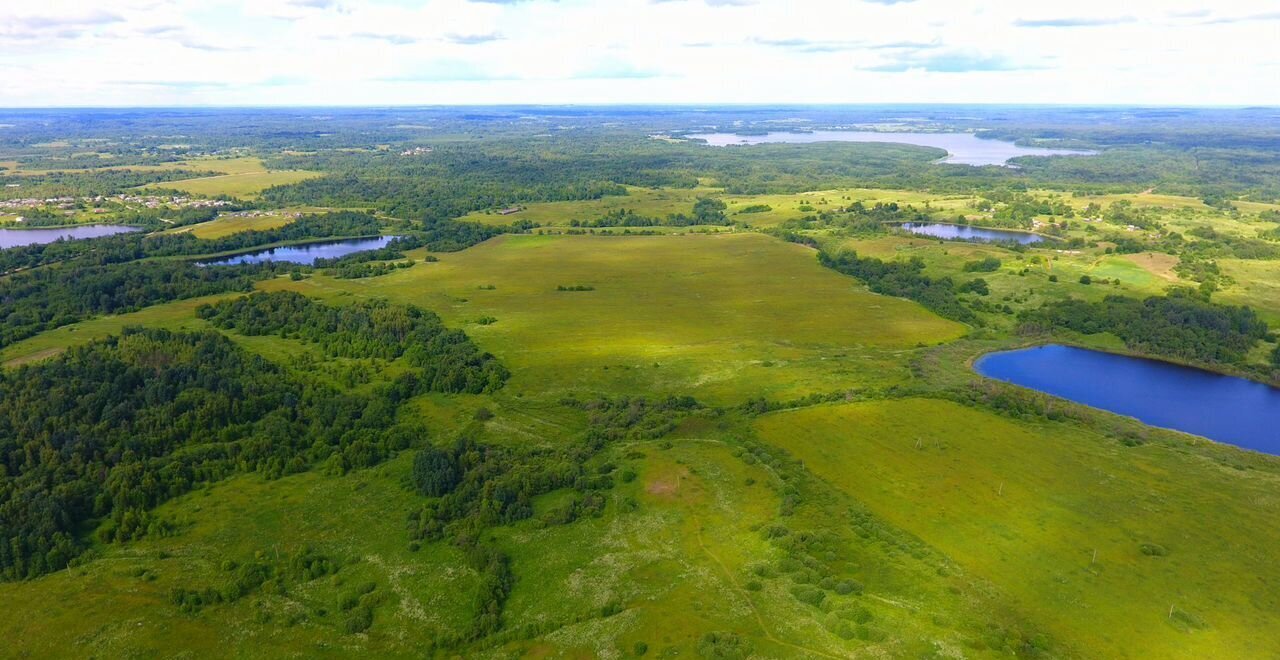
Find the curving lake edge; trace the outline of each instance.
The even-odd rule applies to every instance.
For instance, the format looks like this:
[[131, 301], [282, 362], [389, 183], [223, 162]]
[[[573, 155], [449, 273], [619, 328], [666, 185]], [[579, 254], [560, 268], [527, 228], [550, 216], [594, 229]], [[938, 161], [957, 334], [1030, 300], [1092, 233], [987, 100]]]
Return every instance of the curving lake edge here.
[[1099, 410], [1135, 419], [1146, 425], [1184, 433], [1247, 450], [1280, 456], [1280, 387], [1232, 374], [1142, 355], [1114, 352], [1059, 343], [1041, 343], [989, 352], [969, 359], [969, 367], [981, 376], [1046, 394]]
[[[907, 222], [892, 221], [885, 223], [916, 236], [939, 240], [974, 243], [991, 243], [1014, 242], [1029, 246], [1041, 243], [1063, 243], [1063, 238], [1028, 230], [995, 227], [930, 220], [931, 221]], [[994, 235], [1008, 234], [1009, 238], [987, 238], [951, 237], [931, 233], [924, 231], [916, 231], [916, 229], [924, 229], [932, 226], [953, 227], [959, 232], [965, 230], [990, 233]]]
[[[228, 252], [190, 257], [198, 266], [207, 267], [271, 262], [311, 265], [318, 259], [330, 259], [382, 248], [401, 236], [377, 234], [373, 235], [350, 237], [331, 237], [253, 246]], [[325, 248], [340, 248], [328, 253]], [[294, 258], [304, 255], [302, 259]]]

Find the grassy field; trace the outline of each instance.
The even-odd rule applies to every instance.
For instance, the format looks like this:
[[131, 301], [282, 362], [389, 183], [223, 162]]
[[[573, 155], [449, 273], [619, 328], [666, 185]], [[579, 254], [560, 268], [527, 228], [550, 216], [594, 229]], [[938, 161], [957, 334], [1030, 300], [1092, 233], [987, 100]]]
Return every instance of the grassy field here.
[[994, 584], [1023, 614], [1086, 657], [1269, 657], [1280, 645], [1280, 593], [1273, 587], [1280, 571], [1272, 559], [1280, 534], [1269, 522], [1277, 503], [1275, 470], [1239, 471], [1222, 468], [1191, 451], [1155, 444], [1132, 448], [1068, 424], [1025, 424], [944, 401], [900, 400], [817, 407], [765, 416], [756, 426], [764, 439], [794, 454], [816, 475], [858, 499], [878, 515], [943, 552], [961, 566]]
[[294, 183], [321, 176], [319, 172], [295, 171], [264, 171], [222, 175], [151, 184], [143, 188], [175, 189], [194, 195], [213, 196], [224, 195], [246, 199], [254, 199], [258, 193], [270, 187]]
[[[261, 159], [257, 157], [247, 156], [222, 156], [197, 158], [154, 165], [112, 165], [109, 159], [103, 160], [103, 167], [94, 167], [92, 171], [128, 170], [143, 171], [168, 171], [181, 169], [216, 172], [224, 174], [239, 174], [262, 173], [267, 171]], [[12, 174], [37, 175], [64, 172], [77, 172], [86, 170], [74, 169], [23, 169], [17, 161], [0, 162], [0, 169], [10, 169]]]
[[174, 234], [189, 232], [202, 239], [211, 239], [220, 238], [244, 231], [274, 229], [288, 224], [295, 219], [289, 215], [281, 214], [273, 214], [255, 217], [241, 217], [224, 215], [207, 222], [171, 230]]
[[525, 210], [509, 215], [501, 215], [491, 212], [476, 212], [463, 216], [462, 220], [489, 225], [506, 225], [519, 220], [526, 220], [545, 226], [568, 226], [572, 220], [594, 220], [612, 211], [627, 209], [644, 216], [662, 218], [670, 214], [681, 213], [688, 215], [698, 196], [705, 196], [717, 193], [719, 189], [707, 188], [681, 189], [655, 189], [635, 187], [628, 187], [629, 194], [625, 196], [609, 196], [596, 200], [533, 203], [522, 205]]
[[[505, 225], [518, 220], [526, 220], [545, 226], [568, 226], [572, 220], [588, 221], [597, 219], [612, 211], [628, 209], [642, 216], [661, 218], [677, 213], [689, 215], [696, 198], [707, 196], [719, 198], [727, 204], [725, 212], [731, 221], [743, 222], [755, 227], [771, 227], [787, 220], [804, 217], [817, 211], [830, 210], [860, 201], [868, 205], [893, 202], [922, 206], [926, 203], [939, 211], [960, 209], [974, 199], [969, 196], [944, 196], [904, 190], [848, 189], [772, 195], [725, 195], [720, 188], [703, 187], [690, 189], [657, 189], [629, 187], [627, 196], [610, 196], [596, 200], [532, 203], [524, 205], [524, 211], [505, 216], [490, 212], [477, 212], [462, 216], [463, 220], [492, 225]], [[771, 210], [763, 212], [739, 213], [745, 207], [762, 204], [769, 206]]]
[[[318, 275], [298, 283], [281, 278], [263, 284], [268, 289], [287, 288], [330, 300], [349, 295], [385, 297], [435, 310], [509, 364], [515, 375], [509, 391], [549, 395], [601, 392], [687, 393], [716, 402], [737, 402], [754, 395], [784, 398], [841, 389], [854, 382], [881, 387], [907, 378], [899, 353], [960, 336], [964, 329], [909, 302], [869, 294], [854, 281], [819, 266], [810, 249], [756, 234], [668, 237], [508, 236], [382, 277], [365, 280], [337, 280]], [[560, 287], [589, 286], [589, 291], [558, 291]], [[487, 316], [497, 320], [488, 326], [475, 323]]]
[[1216, 295], [1216, 299], [1224, 303], [1252, 306], [1274, 327], [1280, 324], [1280, 262], [1252, 260], [1225, 259], [1218, 261], [1222, 271], [1233, 279], [1234, 283]]
[[[458, 653], [467, 657], [636, 657], [706, 657], [709, 631], [735, 641], [752, 657], [1271, 657], [1280, 645], [1280, 571], [1275, 566], [1278, 461], [1154, 430], [1143, 445], [1125, 446], [1096, 423], [1018, 419], [942, 400], [898, 397], [968, 385], [971, 354], [1014, 343], [1012, 312], [987, 313], [995, 323], [974, 333], [909, 301], [871, 294], [855, 280], [819, 266], [811, 248], [729, 227], [715, 235], [627, 236], [507, 235], [425, 262], [372, 278], [281, 277], [259, 283], [263, 290], [294, 290], [333, 303], [381, 297], [432, 309], [510, 367], [512, 378], [496, 395], [419, 395], [398, 413], [427, 426], [417, 444], [448, 442], [487, 410], [479, 441], [519, 450], [568, 448], [595, 421], [564, 398], [693, 396], [716, 409], [694, 414], [661, 439], [617, 441], [584, 460], [591, 473], [616, 475], [602, 512], [564, 525], [540, 520], [576, 496], [569, 488], [535, 497], [532, 520], [484, 528], [484, 539], [510, 556], [515, 585], [503, 612], [506, 632]], [[375, 467], [338, 476], [319, 468], [271, 481], [247, 473], [178, 497], [155, 510], [175, 534], [95, 547], [88, 563], [30, 581], [0, 584], [0, 633], [16, 656], [151, 657], [174, 651], [248, 657], [423, 656], [437, 636], [463, 633], [475, 617], [480, 578], [449, 542], [410, 544], [405, 516], [424, 501], [409, 489], [410, 451]], [[989, 303], [1022, 309], [1055, 299], [1154, 295], [1177, 283], [1174, 255], [1107, 255], [1100, 248], [1027, 250], [890, 235], [859, 238], [821, 234], [824, 244], [886, 259], [921, 257], [928, 275], [989, 281]], [[193, 310], [216, 295], [69, 325], [5, 347], [0, 362], [12, 367], [133, 326], [208, 329]], [[858, 201], [911, 203], [954, 214], [973, 198], [851, 189], [790, 195], [727, 197], [730, 218], [764, 226]], [[174, 589], [223, 588], [239, 563], [282, 563], [306, 548], [338, 564], [336, 574], [259, 589], [232, 601], [184, 612], [170, 599]], [[373, 381], [339, 386], [355, 358], [325, 358], [316, 346], [278, 335], [248, 337], [227, 332], [240, 346], [325, 384], [368, 392], [404, 372], [402, 361], [369, 360]], [[476, 214], [468, 218], [502, 225], [521, 218], [558, 227], [625, 206], [648, 216], [687, 211], [702, 190], [635, 190], [627, 198], [535, 204], [515, 216]], [[1220, 259], [1223, 271], [1237, 281], [1214, 299], [1262, 308], [1269, 321], [1280, 320], [1273, 262]], [[182, 229], [208, 239], [288, 223], [281, 216], [225, 218]], [[817, 392], [844, 400], [749, 417], [738, 405], [756, 397], [784, 401]], [[365, 632], [344, 633], [344, 601], [368, 584], [374, 624]], [[220, 161], [230, 173], [206, 181], [272, 176], [248, 158]], [[1180, 230], [1217, 218], [1187, 201], [1169, 225]], [[1270, 225], [1227, 217], [1220, 227], [1247, 236]], [[993, 256], [1003, 262], [995, 272], [966, 273], [965, 263]], [[1085, 340], [1117, 349], [1120, 340], [1107, 334]], [[764, 203], [772, 211], [738, 215], [742, 206]]]

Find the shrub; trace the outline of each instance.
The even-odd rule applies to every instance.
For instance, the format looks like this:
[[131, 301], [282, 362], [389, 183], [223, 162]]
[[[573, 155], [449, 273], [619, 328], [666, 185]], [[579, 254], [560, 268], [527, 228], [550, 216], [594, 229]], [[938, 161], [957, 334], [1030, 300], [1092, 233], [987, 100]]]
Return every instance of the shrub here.
[[799, 601], [816, 607], [820, 605], [825, 598], [825, 592], [821, 589], [813, 586], [805, 585], [797, 585], [791, 589], [792, 595]]
[[373, 620], [373, 613], [370, 608], [361, 606], [353, 609], [351, 611], [344, 620], [343, 625], [344, 630], [349, 634], [354, 634], [363, 632], [367, 630], [371, 627]]
[[721, 659], [736, 659], [749, 657], [751, 653], [751, 645], [734, 632], [709, 632], [703, 636], [698, 645], [698, 652], [701, 657]]
[[1002, 263], [998, 258], [992, 257], [987, 257], [983, 259], [966, 262], [963, 266], [964, 272], [995, 272], [1001, 267]]
[[420, 493], [433, 497], [443, 496], [454, 489], [460, 480], [460, 475], [449, 453], [434, 446], [428, 446], [419, 451], [414, 460], [412, 478], [415, 486]]
[[1140, 550], [1142, 554], [1147, 556], [1162, 557], [1167, 555], [1168, 553], [1167, 549], [1160, 545], [1152, 543], [1144, 543], [1140, 545]]

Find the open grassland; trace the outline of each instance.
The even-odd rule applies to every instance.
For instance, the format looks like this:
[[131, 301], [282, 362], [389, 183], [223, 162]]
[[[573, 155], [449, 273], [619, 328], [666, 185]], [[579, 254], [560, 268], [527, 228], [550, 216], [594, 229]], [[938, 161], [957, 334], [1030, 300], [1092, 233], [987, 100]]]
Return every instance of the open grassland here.
[[503, 215], [493, 212], [476, 212], [463, 216], [462, 220], [489, 225], [505, 225], [515, 221], [526, 220], [545, 226], [568, 226], [572, 220], [589, 221], [602, 217], [608, 213], [625, 209], [646, 217], [664, 218], [668, 215], [678, 213], [689, 215], [692, 207], [699, 196], [714, 196], [720, 189], [708, 188], [680, 189], [676, 188], [657, 189], [634, 187], [628, 187], [628, 196], [608, 196], [594, 200], [528, 203], [521, 205], [524, 209], [511, 215]]
[[150, 184], [143, 189], [152, 188], [174, 189], [194, 195], [213, 196], [224, 195], [246, 199], [253, 199], [260, 192], [270, 187], [290, 184], [321, 176], [321, 173], [304, 171], [271, 171], [221, 175]]
[[[907, 190], [850, 188], [787, 194], [745, 195], [730, 195], [723, 197], [728, 207], [725, 212], [735, 221], [746, 223], [754, 227], [772, 227], [789, 220], [798, 219], [826, 211], [833, 211], [860, 202], [868, 207], [880, 204], [912, 205], [923, 210], [927, 208], [944, 216], [951, 217], [964, 211], [975, 198], [968, 195], [954, 195], [948, 196]], [[768, 206], [770, 210], [755, 212], [741, 212], [749, 207], [761, 205]]]
[[203, 157], [152, 165], [113, 165], [110, 158], [104, 158], [101, 167], [95, 167], [91, 170], [79, 169], [23, 169], [17, 161], [0, 162], [0, 169], [10, 169], [12, 174], [32, 175], [30, 176], [63, 172], [110, 171], [116, 170], [153, 171], [191, 170], [216, 172], [224, 174], [266, 173], [267, 169], [260, 158], [249, 156], [236, 156], [234, 157]]
[[[676, 213], [690, 214], [693, 205], [699, 197], [715, 197], [727, 203], [725, 213], [731, 221], [745, 223], [757, 227], [773, 227], [787, 220], [800, 218], [822, 211], [832, 211], [859, 201], [869, 206], [879, 203], [913, 204], [921, 207], [925, 204], [938, 211], [958, 211], [974, 201], [972, 196], [945, 196], [905, 190], [843, 189], [787, 194], [755, 195], [725, 195], [721, 188], [703, 187], [689, 189], [629, 187], [627, 196], [610, 196], [595, 200], [531, 203], [523, 205], [523, 211], [508, 215], [500, 215], [491, 211], [470, 213], [460, 219], [491, 225], [505, 225], [518, 220], [526, 220], [545, 226], [568, 226], [573, 220], [590, 221], [598, 219], [610, 212], [626, 209], [643, 216], [661, 219]], [[741, 213], [744, 208], [761, 205], [771, 207], [766, 211]]]
[[171, 230], [174, 234], [189, 232], [202, 239], [215, 239], [245, 231], [259, 231], [273, 229], [289, 224], [295, 219], [289, 215], [277, 214], [252, 217], [224, 215], [207, 222]]
[[1082, 195], [1065, 197], [1075, 206], [1082, 209], [1092, 203], [1096, 203], [1105, 207], [1117, 201], [1127, 201], [1138, 207], [1155, 207], [1171, 209], [1187, 209], [1199, 211], [1212, 211], [1201, 199], [1185, 196], [1161, 194], [1157, 192], [1098, 195]]
[[[1034, 308], [1043, 302], [1071, 297], [1098, 301], [1109, 295], [1126, 295], [1140, 297], [1160, 294], [1170, 285], [1187, 285], [1187, 281], [1177, 279], [1171, 269], [1177, 262], [1177, 257], [1146, 253], [1131, 255], [1110, 255], [1091, 250], [1067, 250], [1049, 247], [1019, 252], [995, 245], [899, 236], [884, 236], [864, 239], [840, 239], [831, 244], [833, 249], [853, 250], [859, 254], [887, 260], [903, 260], [918, 257], [924, 261], [926, 274], [937, 277], [949, 276], [958, 281], [980, 278], [989, 283], [991, 292], [985, 299], [992, 303], [1007, 304], [1020, 308]], [[964, 272], [965, 264], [989, 257], [1000, 259], [1001, 267], [993, 272]], [[1081, 284], [1081, 277], [1088, 275], [1093, 284]]]
[[816, 475], [858, 499], [878, 515], [938, 549], [967, 570], [995, 584], [1032, 621], [1088, 657], [1269, 657], [1280, 645], [1280, 593], [1273, 587], [1279, 575], [1273, 556], [1280, 534], [1270, 522], [1277, 504], [1275, 471], [1230, 469], [1179, 447], [1155, 443], [1132, 448], [1066, 424], [1017, 422], [985, 412], [938, 400], [902, 400], [814, 407], [762, 417], [756, 425], [764, 440], [794, 454]]
[[[898, 353], [959, 337], [965, 328], [931, 314], [914, 303], [867, 293], [853, 280], [820, 267], [810, 249], [756, 234], [666, 237], [508, 236], [385, 276], [363, 280], [338, 280], [318, 275], [297, 283], [282, 277], [262, 284], [267, 289], [286, 288], [332, 300], [351, 295], [385, 297], [435, 310], [509, 365], [515, 375], [509, 391], [550, 395], [602, 393], [688, 393], [710, 401], [736, 403], [754, 395], [787, 398], [842, 389], [854, 383], [883, 387], [907, 377]], [[592, 290], [562, 291], [558, 287], [588, 287]]]
[[1280, 326], [1280, 262], [1274, 261], [1223, 259], [1218, 262], [1224, 274], [1232, 278], [1234, 283], [1215, 295], [1215, 299], [1223, 303], [1252, 306], [1273, 327]]
[[[681, 426], [669, 440], [621, 444], [602, 457], [631, 475], [610, 491], [602, 514], [567, 525], [544, 524], [540, 518], [564, 503], [567, 492], [553, 491], [534, 500], [535, 519], [493, 529], [489, 538], [510, 556], [516, 584], [503, 614], [509, 626], [535, 632], [522, 638], [496, 640], [462, 654], [471, 657], [629, 657], [641, 643], [654, 657], [699, 656], [709, 630], [734, 637], [739, 648], [759, 657], [914, 657], [933, 652], [948, 656], [997, 657], [1010, 629], [1028, 632], [1004, 604], [990, 599], [990, 586], [958, 572], [954, 564], [862, 513], [847, 495], [799, 475], [792, 466], [766, 464], [736, 444], [709, 419]], [[17, 655], [146, 656], [181, 648], [191, 653], [261, 657], [367, 654], [399, 657], [426, 654], [436, 636], [460, 633], [474, 615], [478, 578], [450, 543], [409, 544], [402, 516], [421, 500], [404, 486], [411, 462], [409, 452], [380, 466], [337, 477], [315, 470], [268, 482], [255, 474], [237, 477], [168, 502], [155, 512], [179, 530], [177, 535], [103, 547], [97, 560], [27, 582], [0, 584], [0, 632]], [[184, 612], [169, 598], [174, 589], [226, 590], [239, 564], [285, 562], [304, 548], [327, 557], [339, 567], [334, 574], [275, 587], [270, 584], [234, 600]], [[357, 635], [343, 632], [347, 598], [368, 591], [373, 625]], [[858, 587], [833, 591], [816, 586], [823, 575]], [[578, 418], [554, 429], [555, 434], [574, 433], [584, 424]], [[786, 517], [779, 514], [785, 492], [791, 501]], [[456, 427], [442, 425], [441, 437]]]

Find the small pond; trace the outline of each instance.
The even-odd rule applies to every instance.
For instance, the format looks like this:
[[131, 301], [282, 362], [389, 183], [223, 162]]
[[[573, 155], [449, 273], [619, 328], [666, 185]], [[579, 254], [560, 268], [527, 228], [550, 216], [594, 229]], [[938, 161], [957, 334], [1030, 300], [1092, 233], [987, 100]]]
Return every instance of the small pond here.
[[900, 227], [913, 233], [943, 239], [995, 242], [1002, 241], [1012, 241], [1023, 244], [1032, 244], [1044, 241], [1045, 237], [1033, 233], [1017, 231], [974, 227], [941, 223], [901, 223]]
[[0, 249], [37, 244], [46, 244], [62, 239], [83, 239], [103, 237], [128, 232], [139, 231], [138, 227], [114, 225], [83, 225], [74, 227], [52, 228], [25, 228], [21, 229], [9, 228], [0, 229]]
[[1149, 425], [1177, 430], [1265, 453], [1280, 454], [1280, 389], [1250, 380], [1158, 361], [1060, 345], [1048, 345], [985, 355], [975, 362], [975, 370], [982, 375], [1137, 419]]
[[332, 259], [355, 253], [384, 247], [397, 237], [392, 235], [366, 238], [335, 240], [279, 247], [234, 255], [199, 263], [204, 266], [233, 265], [272, 262], [284, 262], [309, 265], [314, 263], [317, 259]]
[[740, 135], [732, 133], [689, 134], [688, 138], [705, 140], [708, 145], [715, 146], [752, 145], [766, 143], [867, 142], [893, 143], [939, 148], [947, 151], [949, 155], [939, 161], [950, 164], [1006, 166], [1009, 159], [1022, 156], [1077, 156], [1096, 155], [1091, 151], [1020, 146], [1008, 141], [979, 138], [970, 133], [930, 133], [822, 130], [809, 132], [773, 132], [757, 135]]

